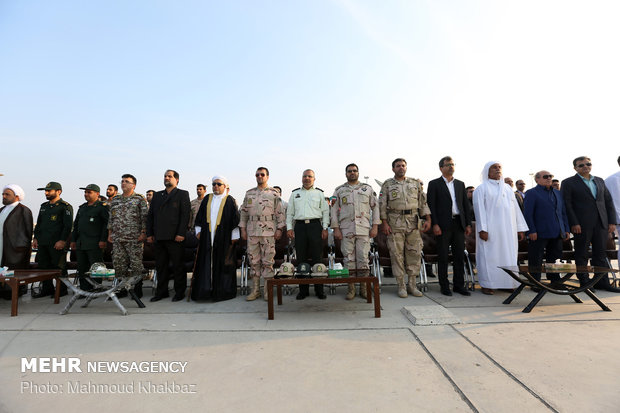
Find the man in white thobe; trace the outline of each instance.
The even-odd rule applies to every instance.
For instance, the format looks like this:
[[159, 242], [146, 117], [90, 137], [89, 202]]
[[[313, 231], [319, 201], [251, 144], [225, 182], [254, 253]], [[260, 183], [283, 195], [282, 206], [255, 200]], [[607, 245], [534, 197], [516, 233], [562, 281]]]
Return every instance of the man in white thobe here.
[[[616, 215], [616, 222], [620, 224], [620, 170], [605, 179], [605, 185], [610, 193], [614, 204]], [[616, 232], [620, 240], [620, 225], [616, 225]], [[618, 264], [620, 267], [620, 246], [618, 249]], [[620, 167], [620, 155], [617, 160]]]
[[510, 186], [504, 183], [500, 162], [491, 161], [486, 164], [482, 172], [482, 184], [475, 189], [473, 199], [477, 230], [476, 239], [476, 257], [478, 272], [478, 278], [483, 294], [493, 294], [493, 289], [512, 289], [518, 286], [517, 282], [498, 267], [503, 266], [517, 266], [518, 246], [518, 239], [524, 239], [524, 232], [529, 230]]

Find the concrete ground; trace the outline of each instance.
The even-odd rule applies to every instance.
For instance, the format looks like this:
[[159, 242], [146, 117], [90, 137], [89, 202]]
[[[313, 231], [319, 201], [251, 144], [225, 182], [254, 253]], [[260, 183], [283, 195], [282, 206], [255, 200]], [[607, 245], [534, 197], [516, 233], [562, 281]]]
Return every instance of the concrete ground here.
[[[276, 306], [275, 320], [268, 321], [266, 301], [245, 302], [245, 296], [219, 303], [172, 302], [168, 299], [150, 304], [151, 289], [145, 290], [145, 309], [139, 309], [129, 298], [121, 299], [131, 314], [123, 317], [113, 304], [97, 299], [87, 308], [74, 307], [68, 315], [57, 314], [69, 300], [65, 296], [57, 306], [48, 297], [34, 300], [27, 296], [20, 298], [19, 317], [10, 317], [10, 301], [0, 301], [0, 412], [144, 412], [177, 411], [362, 412], [460, 411], [501, 412], [620, 412], [616, 379], [620, 377], [620, 358], [615, 354], [620, 340], [620, 295], [599, 291], [598, 296], [614, 311], [604, 312], [583, 294], [584, 304], [576, 304], [568, 297], [547, 295], [529, 315], [520, 311], [535, 295], [528, 290], [508, 305], [502, 304], [508, 293], [485, 296], [478, 290], [469, 297], [440, 295], [438, 285], [433, 283], [422, 298], [399, 299], [392, 279], [386, 277], [381, 296], [382, 318], [375, 319], [372, 305], [357, 297], [352, 301], [345, 301], [346, 287], [341, 286], [324, 301], [313, 296], [298, 302], [293, 295], [285, 295], [283, 306]], [[82, 372], [22, 372], [22, 360], [35, 357], [78, 358]], [[143, 362], [186, 362], [183, 372], [132, 371], [114, 373], [88, 370], [88, 362], [125, 362], [127, 368], [145, 368]]]

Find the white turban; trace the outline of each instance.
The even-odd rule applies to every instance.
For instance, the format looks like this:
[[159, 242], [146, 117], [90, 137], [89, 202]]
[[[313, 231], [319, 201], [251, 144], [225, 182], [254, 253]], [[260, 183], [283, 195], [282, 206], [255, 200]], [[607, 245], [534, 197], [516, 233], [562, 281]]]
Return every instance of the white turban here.
[[228, 181], [225, 177], [220, 175], [215, 175], [217, 176], [213, 176], [212, 181], [212, 183], [218, 180], [222, 181], [222, 183], [224, 183], [227, 189], [229, 186]]
[[23, 189], [19, 186], [15, 184], [9, 184], [4, 187], [3, 190], [9, 189], [14, 192], [15, 195], [19, 197], [19, 201], [24, 201], [25, 197], [25, 193]]

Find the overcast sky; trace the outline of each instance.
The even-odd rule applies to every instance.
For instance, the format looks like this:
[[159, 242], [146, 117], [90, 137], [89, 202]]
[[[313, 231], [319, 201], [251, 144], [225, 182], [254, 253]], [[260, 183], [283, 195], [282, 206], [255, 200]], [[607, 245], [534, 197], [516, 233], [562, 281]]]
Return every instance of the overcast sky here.
[[437, 161], [447, 153], [457, 161], [456, 176], [467, 184], [478, 185], [480, 171], [488, 160], [500, 160], [507, 175], [530, 183], [530, 174], [544, 168], [562, 179], [573, 174], [572, 158], [584, 154], [592, 157], [594, 175], [606, 177], [618, 170], [620, 115], [620, 1], [594, 1], [304, 0], [149, 1], [0, 0], [0, 104], [1, 184], [18, 183], [27, 191], [25, 203], [36, 213], [45, 196], [34, 189], [54, 180], [63, 183], [63, 197], [76, 207], [84, 201], [79, 187], [95, 182], [102, 187], [119, 181], [124, 172], [138, 177], [138, 192], [163, 188], [163, 173], [168, 167], [181, 172], [180, 186], [194, 198], [196, 183], [208, 183], [215, 173], [229, 178], [233, 195], [239, 200], [254, 183], [256, 166], [267, 166], [271, 173], [270, 184], [283, 186], [285, 199], [300, 184], [303, 168], [316, 170], [316, 184], [329, 195], [344, 181], [345, 164], [357, 162], [361, 177], [384, 180], [392, 175], [390, 162], [398, 156], [408, 159], [408, 175], [427, 181], [439, 176]]

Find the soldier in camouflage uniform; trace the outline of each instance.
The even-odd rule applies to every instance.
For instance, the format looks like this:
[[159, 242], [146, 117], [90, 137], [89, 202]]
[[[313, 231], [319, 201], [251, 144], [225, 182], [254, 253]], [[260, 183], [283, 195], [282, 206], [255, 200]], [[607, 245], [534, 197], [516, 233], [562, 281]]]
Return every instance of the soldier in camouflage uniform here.
[[[273, 188], [268, 186], [269, 172], [266, 167], [259, 167], [256, 172], [257, 187], [251, 189], [246, 192], [243, 203], [240, 209], [240, 221], [239, 225], [242, 239], [247, 240], [247, 246], [250, 262], [253, 286], [251, 292], [245, 300], [250, 301], [257, 299], [260, 295], [260, 277], [262, 276], [265, 280], [274, 276], [273, 268], [275, 252], [275, 241], [279, 239], [285, 226], [285, 218], [279, 193]], [[267, 300], [267, 288], [264, 288], [264, 299]]]
[[[71, 205], [60, 198], [62, 187], [59, 182], [50, 182], [43, 188], [37, 188], [45, 191], [45, 196], [48, 201], [41, 205], [34, 231], [33, 248], [38, 250], [35, 259], [38, 265], [38, 269], [60, 269], [63, 275], [67, 275], [66, 264], [67, 243], [71, 232], [73, 217], [73, 210]], [[42, 281], [40, 292], [33, 294], [33, 298], [54, 295], [54, 288], [52, 280]], [[67, 287], [61, 283], [61, 295], [67, 295]]]
[[76, 215], [71, 240], [71, 249], [76, 251], [77, 261], [77, 267], [80, 284], [80, 288], [85, 291], [92, 290], [92, 286], [85, 278], [86, 272], [88, 272], [92, 264], [99, 262], [103, 262], [103, 251], [106, 247], [106, 241], [108, 237], [108, 232], [109, 210], [106, 202], [99, 201], [100, 187], [94, 184], [90, 184], [85, 187], [80, 189], [84, 190], [84, 196], [87, 202], [80, 206]]
[[[416, 286], [416, 278], [420, 271], [422, 246], [423, 246], [420, 230], [427, 232], [430, 228], [430, 212], [420, 180], [406, 177], [407, 165], [406, 161], [400, 157], [392, 162], [392, 169], [395, 175], [384, 182], [381, 189], [379, 204], [383, 231], [387, 236], [387, 242], [391, 260], [392, 270], [398, 284], [398, 297], [407, 298], [407, 289], [413, 296], [423, 296]], [[405, 273], [408, 273], [408, 288], [405, 287]]]
[[[356, 164], [348, 164], [345, 169], [347, 182], [337, 187], [332, 198], [335, 202], [331, 209], [331, 226], [334, 231], [334, 238], [341, 240], [341, 249], [344, 259], [344, 266], [350, 270], [355, 270], [357, 276], [369, 276], [369, 264], [370, 238], [374, 238], [377, 234], [379, 224], [381, 223], [379, 209], [375, 193], [370, 185], [359, 182], [359, 171]], [[349, 283], [346, 299], [351, 301], [355, 296], [355, 287], [353, 283]], [[360, 295], [366, 299], [366, 285], [360, 284]]]
[[[148, 211], [148, 206], [144, 197], [134, 192], [137, 180], [133, 175], [124, 174], [121, 181], [122, 195], [115, 196], [110, 205], [110, 217], [108, 227], [109, 232], [108, 241], [113, 243], [112, 256], [116, 277], [127, 277], [144, 273], [143, 260], [143, 243], [146, 238], [146, 222]], [[141, 281], [135, 286], [134, 290], [138, 296], [142, 297]]]

